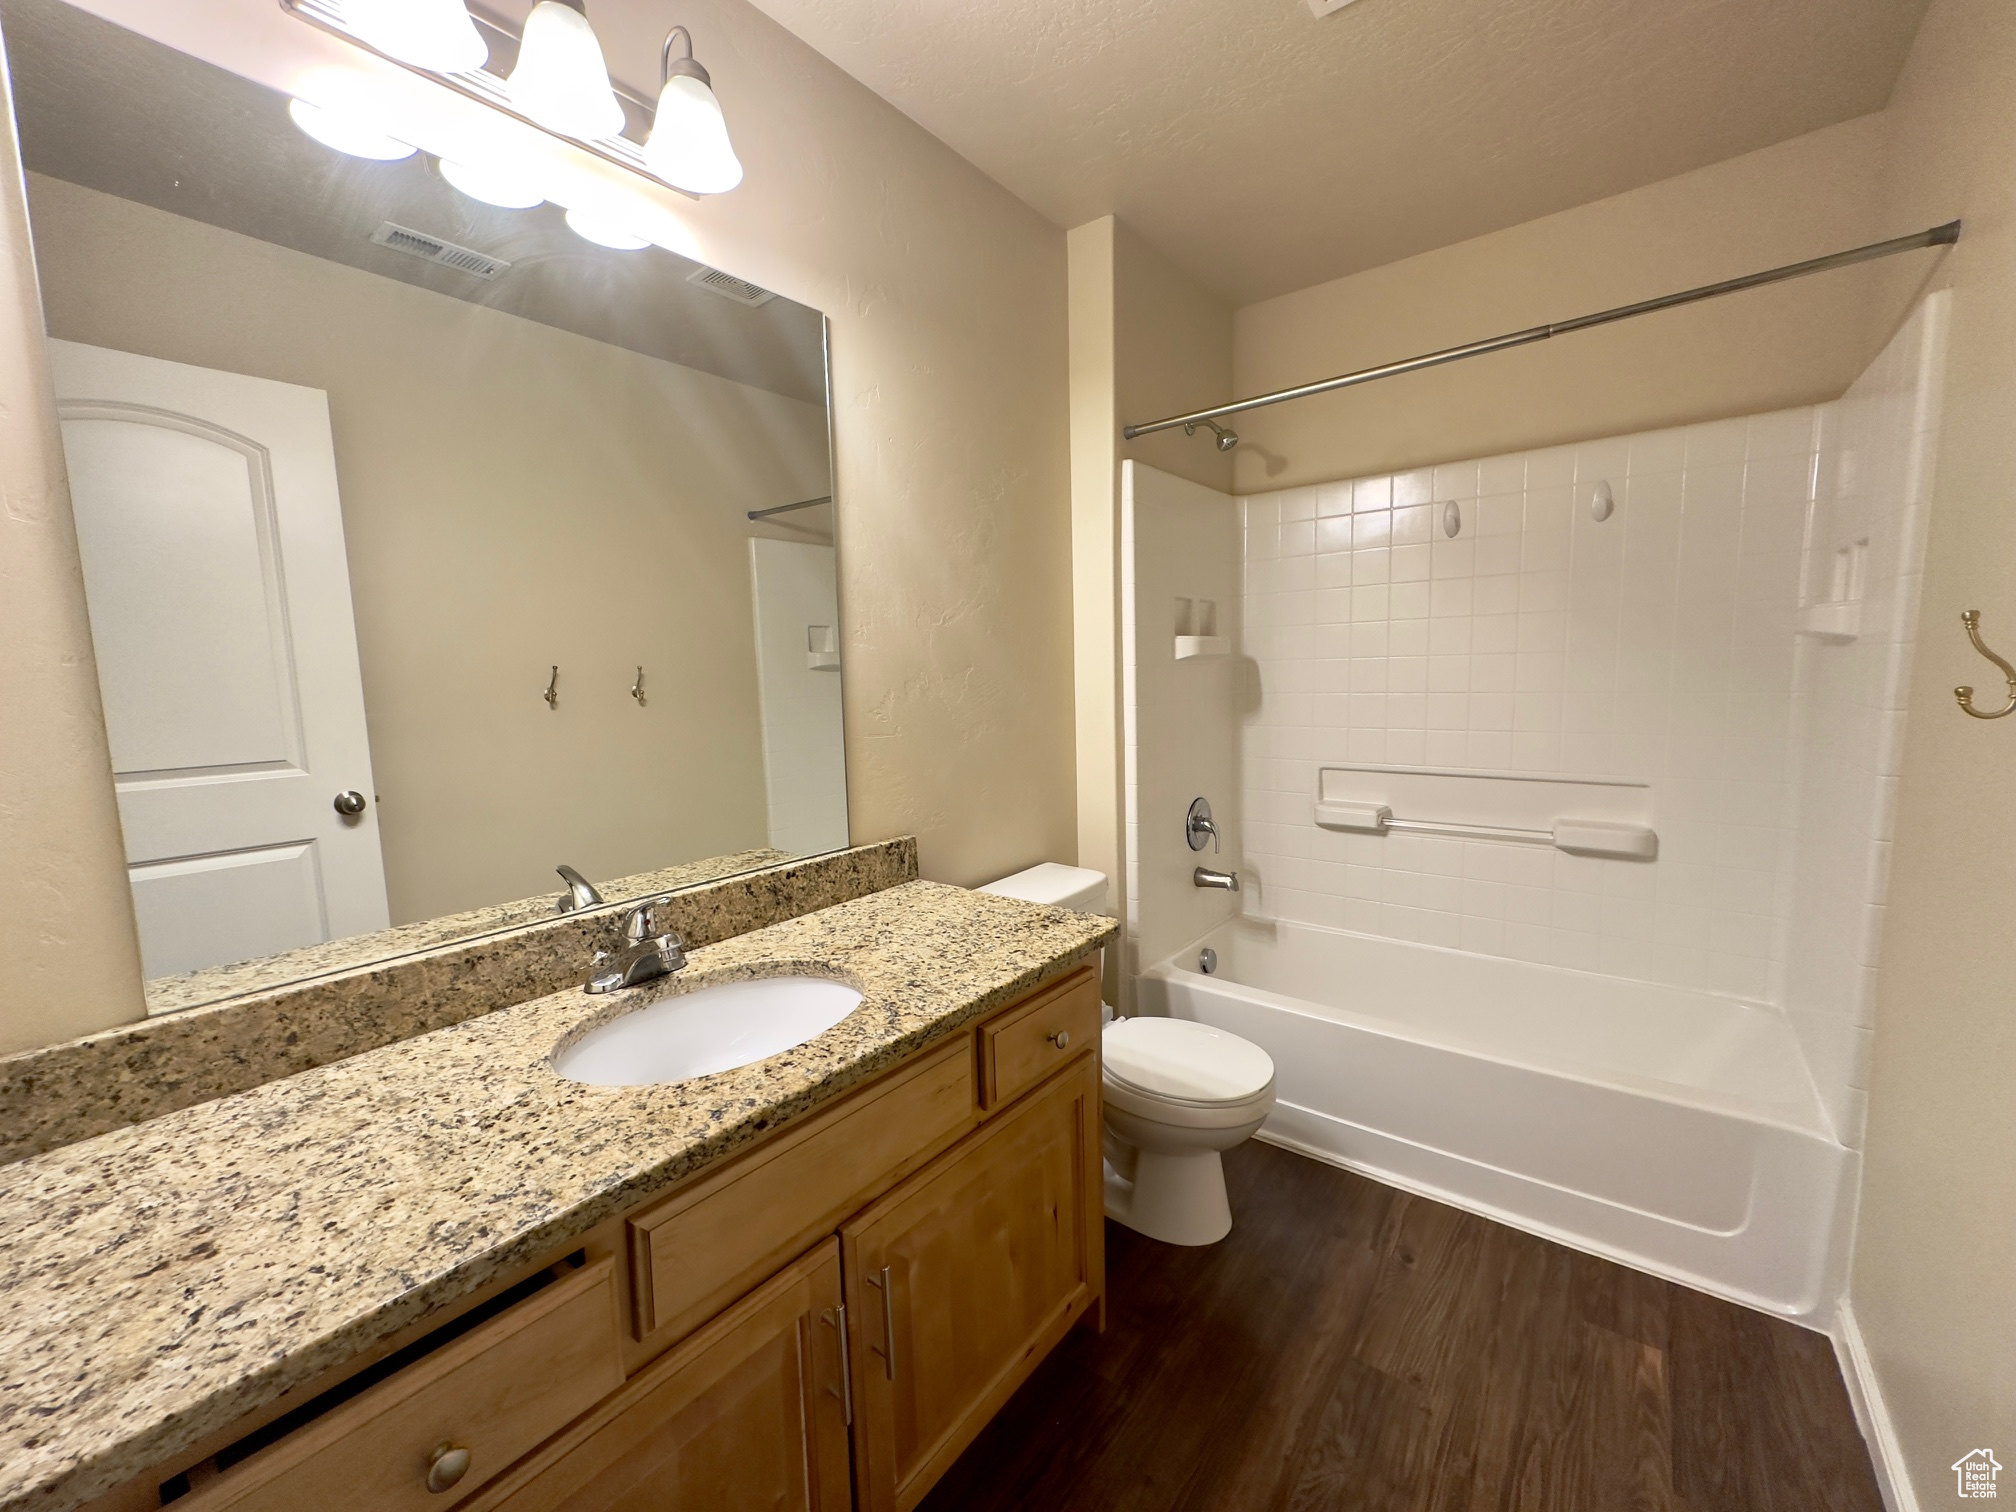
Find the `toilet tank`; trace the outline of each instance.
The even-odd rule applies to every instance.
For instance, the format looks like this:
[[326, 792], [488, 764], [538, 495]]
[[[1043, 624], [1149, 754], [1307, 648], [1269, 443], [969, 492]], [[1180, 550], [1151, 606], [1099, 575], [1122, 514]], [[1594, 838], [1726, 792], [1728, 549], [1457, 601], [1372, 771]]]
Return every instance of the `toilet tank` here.
[[1105, 914], [1107, 906], [1107, 877], [1095, 870], [1054, 863], [1043, 863], [982, 887], [978, 891], [1095, 914]]

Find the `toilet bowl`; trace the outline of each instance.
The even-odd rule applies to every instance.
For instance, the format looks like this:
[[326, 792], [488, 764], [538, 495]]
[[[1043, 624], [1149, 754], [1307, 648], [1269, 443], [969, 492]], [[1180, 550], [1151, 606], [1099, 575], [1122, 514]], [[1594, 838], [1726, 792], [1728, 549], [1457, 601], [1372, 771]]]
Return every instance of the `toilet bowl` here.
[[[1138, 1017], [1110, 1022], [1101, 1037], [1107, 1216], [1152, 1238], [1179, 1245], [1207, 1245], [1223, 1238], [1232, 1226], [1220, 1155], [1258, 1131], [1274, 1104], [1274, 1066], [1262, 1049], [1227, 1032], [1185, 1020]], [[1086, 912], [1105, 912], [1107, 878], [1097, 871], [1046, 862], [978, 890]]]
[[1264, 1050], [1227, 1032], [1186, 1020], [1138, 1017], [1117, 1020], [1105, 1028], [1102, 1043], [1107, 1216], [1150, 1237], [1177, 1245], [1208, 1245], [1224, 1238], [1232, 1226], [1220, 1155], [1254, 1135], [1274, 1105], [1274, 1065]]

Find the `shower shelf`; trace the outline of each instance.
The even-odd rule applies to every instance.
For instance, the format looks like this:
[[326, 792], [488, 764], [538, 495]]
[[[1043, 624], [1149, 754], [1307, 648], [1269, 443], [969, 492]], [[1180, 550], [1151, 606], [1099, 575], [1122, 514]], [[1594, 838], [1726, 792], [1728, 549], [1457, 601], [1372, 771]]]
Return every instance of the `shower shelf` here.
[[1816, 602], [1803, 609], [1797, 632], [1800, 636], [1815, 639], [1827, 644], [1849, 644], [1860, 637], [1861, 604], [1859, 600]]
[[1230, 654], [1230, 638], [1222, 636], [1176, 635], [1174, 639], [1174, 658], [1178, 661], [1206, 657], [1222, 657]]

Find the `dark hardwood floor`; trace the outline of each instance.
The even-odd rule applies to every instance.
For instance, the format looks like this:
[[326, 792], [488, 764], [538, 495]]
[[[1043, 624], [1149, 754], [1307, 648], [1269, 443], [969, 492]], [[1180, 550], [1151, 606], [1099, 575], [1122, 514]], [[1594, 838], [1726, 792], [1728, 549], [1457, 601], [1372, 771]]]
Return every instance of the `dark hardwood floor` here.
[[1062, 1344], [933, 1490], [919, 1512], [1330, 1512], [1881, 1512], [1881, 1497], [1825, 1337], [1267, 1146], [1249, 1142], [1226, 1159], [1236, 1225], [1226, 1242], [1200, 1250], [1165, 1246], [1108, 1223], [1109, 1325], [1103, 1336], [1080, 1329]]

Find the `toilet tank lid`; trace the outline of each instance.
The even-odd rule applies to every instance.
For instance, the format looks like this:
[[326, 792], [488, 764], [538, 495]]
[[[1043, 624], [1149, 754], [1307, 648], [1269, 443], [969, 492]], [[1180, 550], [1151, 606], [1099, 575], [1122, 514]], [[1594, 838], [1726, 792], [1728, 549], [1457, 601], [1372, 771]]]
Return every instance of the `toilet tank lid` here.
[[983, 892], [1085, 912], [1102, 913], [1106, 906], [1107, 877], [1099, 871], [1056, 863], [1043, 863], [977, 889]]

